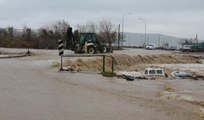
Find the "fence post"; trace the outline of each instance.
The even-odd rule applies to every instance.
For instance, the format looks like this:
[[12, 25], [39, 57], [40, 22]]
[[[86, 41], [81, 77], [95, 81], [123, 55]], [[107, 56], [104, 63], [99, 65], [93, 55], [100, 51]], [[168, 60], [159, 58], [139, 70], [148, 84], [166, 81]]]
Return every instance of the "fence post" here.
[[105, 55], [103, 55], [103, 72], [105, 72]]
[[114, 72], [114, 57], [112, 57], [112, 75]]

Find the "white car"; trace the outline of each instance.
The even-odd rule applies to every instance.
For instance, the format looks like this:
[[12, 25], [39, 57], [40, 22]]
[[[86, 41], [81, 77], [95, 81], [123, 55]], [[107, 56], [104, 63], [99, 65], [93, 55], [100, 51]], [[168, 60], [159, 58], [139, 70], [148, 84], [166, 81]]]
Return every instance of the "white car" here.
[[150, 45], [149, 43], [146, 47], [146, 49], [150, 50], [154, 50], [156, 45], [152, 43]]
[[165, 75], [165, 73], [163, 69], [161, 68], [146, 68], [144, 72], [144, 74], [146, 77], [155, 76], [164, 77]]

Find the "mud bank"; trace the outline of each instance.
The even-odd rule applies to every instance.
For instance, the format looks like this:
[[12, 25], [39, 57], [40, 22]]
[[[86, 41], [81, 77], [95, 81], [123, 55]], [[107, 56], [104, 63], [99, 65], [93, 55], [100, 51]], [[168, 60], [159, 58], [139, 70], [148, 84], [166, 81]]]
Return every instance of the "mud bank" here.
[[[198, 58], [196, 58], [189, 56], [173, 55], [169, 54], [153, 55], [149, 55], [141, 56], [143, 55], [132, 56], [124, 54], [112, 54], [112, 55], [114, 58], [114, 68], [116, 71], [125, 70], [127, 71], [136, 70], [134, 69], [139, 70], [144, 68], [143, 65], [150, 64], [179, 64], [196, 63], [198, 62]], [[102, 69], [102, 59], [103, 58], [97, 57], [93, 59], [85, 59], [79, 58], [75, 60], [69, 59], [64, 60], [64, 63], [63, 61], [64, 66], [69, 66], [73, 68], [79, 69], [83, 71], [101, 71]], [[111, 69], [112, 60], [110, 58], [106, 58], [106, 70], [108, 71], [112, 70]], [[60, 63], [58, 62], [54, 62], [52, 65], [52, 67], [59, 67], [60, 65]]]

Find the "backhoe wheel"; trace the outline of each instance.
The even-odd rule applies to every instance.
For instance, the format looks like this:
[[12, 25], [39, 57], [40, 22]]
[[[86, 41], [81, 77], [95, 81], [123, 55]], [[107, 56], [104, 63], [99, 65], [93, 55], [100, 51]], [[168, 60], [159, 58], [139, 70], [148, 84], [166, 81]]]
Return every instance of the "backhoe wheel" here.
[[97, 53], [96, 52], [95, 48], [93, 46], [89, 46], [91, 47], [88, 47], [88, 53], [93, 54]]
[[101, 51], [101, 53], [106, 53], [107, 51], [107, 49], [104, 45]]

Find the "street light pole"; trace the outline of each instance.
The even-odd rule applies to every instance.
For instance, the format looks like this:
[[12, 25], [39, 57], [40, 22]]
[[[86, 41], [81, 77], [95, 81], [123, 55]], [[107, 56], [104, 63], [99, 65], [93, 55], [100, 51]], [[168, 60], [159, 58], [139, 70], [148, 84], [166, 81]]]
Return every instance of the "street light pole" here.
[[145, 22], [145, 46], [147, 46], [147, 42], [146, 31], [146, 19], [139, 18], [139, 20], [141, 20]]
[[123, 47], [124, 34], [124, 18], [126, 15], [133, 14], [131, 13], [127, 13], [125, 14], [123, 14], [122, 19], [122, 36], [121, 34], [122, 40], [122, 45]]

